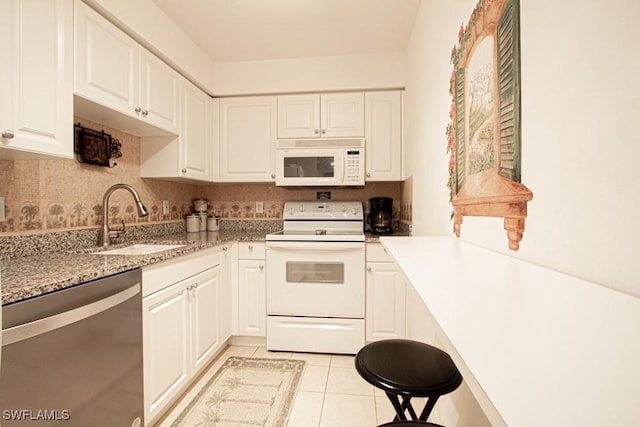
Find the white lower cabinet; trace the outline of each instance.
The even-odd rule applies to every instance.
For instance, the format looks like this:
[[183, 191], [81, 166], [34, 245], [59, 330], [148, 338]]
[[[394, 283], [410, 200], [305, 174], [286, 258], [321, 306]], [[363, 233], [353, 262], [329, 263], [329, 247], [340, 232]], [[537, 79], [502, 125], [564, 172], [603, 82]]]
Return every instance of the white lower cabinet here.
[[391, 259], [385, 252], [381, 244], [377, 243], [367, 243], [366, 248], [366, 293], [365, 316], [365, 339], [369, 342], [384, 339], [405, 337], [405, 298], [406, 286], [403, 276]]
[[266, 336], [266, 274], [265, 245], [261, 242], [239, 242], [238, 247], [238, 335], [245, 336]]
[[143, 324], [145, 420], [147, 425], [151, 425], [181, 394], [188, 386], [194, 377], [214, 358], [224, 342], [221, 338], [222, 304], [223, 286], [220, 250], [209, 250], [202, 253], [186, 256], [184, 260], [173, 260], [143, 269], [143, 294], [162, 285], [163, 281], [174, 280], [176, 276], [184, 276], [181, 280], [148, 294], [143, 297]]

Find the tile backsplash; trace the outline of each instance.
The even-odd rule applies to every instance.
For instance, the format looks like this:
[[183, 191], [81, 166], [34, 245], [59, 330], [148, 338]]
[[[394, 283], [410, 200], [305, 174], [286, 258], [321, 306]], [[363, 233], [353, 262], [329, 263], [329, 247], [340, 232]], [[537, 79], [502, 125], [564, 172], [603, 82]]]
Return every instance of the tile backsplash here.
[[[294, 200], [316, 200], [316, 190], [307, 188], [295, 189], [277, 187], [272, 184], [219, 184], [201, 185], [140, 178], [140, 139], [135, 136], [82, 119], [76, 119], [76, 123], [97, 130], [103, 130], [120, 141], [122, 154], [115, 167], [109, 168], [81, 163], [74, 159], [32, 160], [10, 160], [0, 159], [0, 195], [5, 197], [6, 221], [0, 223], [0, 235], [28, 234], [84, 228], [96, 228], [102, 223], [102, 197], [107, 188], [116, 183], [126, 183], [132, 185], [138, 192], [150, 215], [141, 219], [137, 215], [133, 199], [129, 193], [123, 190], [115, 191], [109, 201], [109, 217], [111, 223], [153, 223], [184, 220], [185, 215], [193, 211], [193, 199], [204, 198], [210, 202], [209, 213], [224, 219], [249, 220], [281, 220], [284, 201]], [[368, 198], [379, 196], [393, 197], [394, 201], [394, 219], [405, 225], [411, 223], [411, 200], [403, 182], [371, 183], [360, 189], [329, 189], [332, 200], [362, 201], [366, 205]], [[162, 200], [169, 200], [170, 214], [162, 214]], [[263, 213], [256, 212], [256, 202], [262, 202]]]
[[[0, 196], [5, 196], [6, 221], [0, 223], [0, 233], [34, 233], [46, 231], [58, 231], [75, 228], [97, 227], [102, 221], [102, 196], [112, 184], [125, 183], [132, 185], [138, 192], [150, 215], [141, 219], [137, 216], [133, 198], [126, 190], [116, 190], [109, 200], [110, 222], [117, 223], [123, 220], [127, 223], [147, 223], [182, 219], [190, 210], [192, 201], [196, 194], [196, 186], [183, 183], [161, 181], [140, 178], [140, 138], [81, 119], [75, 122], [96, 130], [103, 130], [120, 141], [122, 154], [115, 167], [110, 168], [81, 163], [74, 159], [30, 160], [0, 160]], [[170, 200], [170, 214], [162, 215], [162, 200]]]

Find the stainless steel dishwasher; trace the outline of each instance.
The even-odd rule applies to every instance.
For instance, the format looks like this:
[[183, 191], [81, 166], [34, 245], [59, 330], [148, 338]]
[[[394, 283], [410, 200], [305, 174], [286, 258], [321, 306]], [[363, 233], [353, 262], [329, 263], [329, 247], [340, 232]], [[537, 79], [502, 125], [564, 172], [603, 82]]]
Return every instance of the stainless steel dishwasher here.
[[136, 427], [144, 425], [141, 273], [140, 269], [135, 269], [2, 307], [2, 356], [0, 374], [0, 423], [2, 427], [19, 426], [57, 426]]

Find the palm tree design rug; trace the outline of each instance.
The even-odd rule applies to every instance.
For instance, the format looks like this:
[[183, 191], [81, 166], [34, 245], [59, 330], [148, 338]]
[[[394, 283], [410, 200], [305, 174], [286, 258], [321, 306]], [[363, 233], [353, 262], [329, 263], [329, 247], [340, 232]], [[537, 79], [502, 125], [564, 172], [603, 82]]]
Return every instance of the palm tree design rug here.
[[306, 362], [301, 360], [230, 357], [223, 365], [195, 396], [170, 427], [196, 427], [256, 426], [275, 427], [285, 426]]

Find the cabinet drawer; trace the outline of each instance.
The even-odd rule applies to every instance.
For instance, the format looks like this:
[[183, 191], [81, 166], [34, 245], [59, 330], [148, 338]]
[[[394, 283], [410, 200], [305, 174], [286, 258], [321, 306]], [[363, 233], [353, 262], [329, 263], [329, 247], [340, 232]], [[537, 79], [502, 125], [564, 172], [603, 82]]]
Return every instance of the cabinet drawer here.
[[381, 243], [366, 243], [366, 262], [393, 262], [392, 258], [388, 255]]
[[211, 248], [187, 255], [177, 257], [169, 260], [143, 267], [142, 272], [142, 287], [143, 297], [151, 294], [167, 287], [168, 286], [193, 276], [203, 271], [221, 264], [221, 248]]
[[238, 259], [265, 259], [265, 242], [239, 242], [238, 247]]

